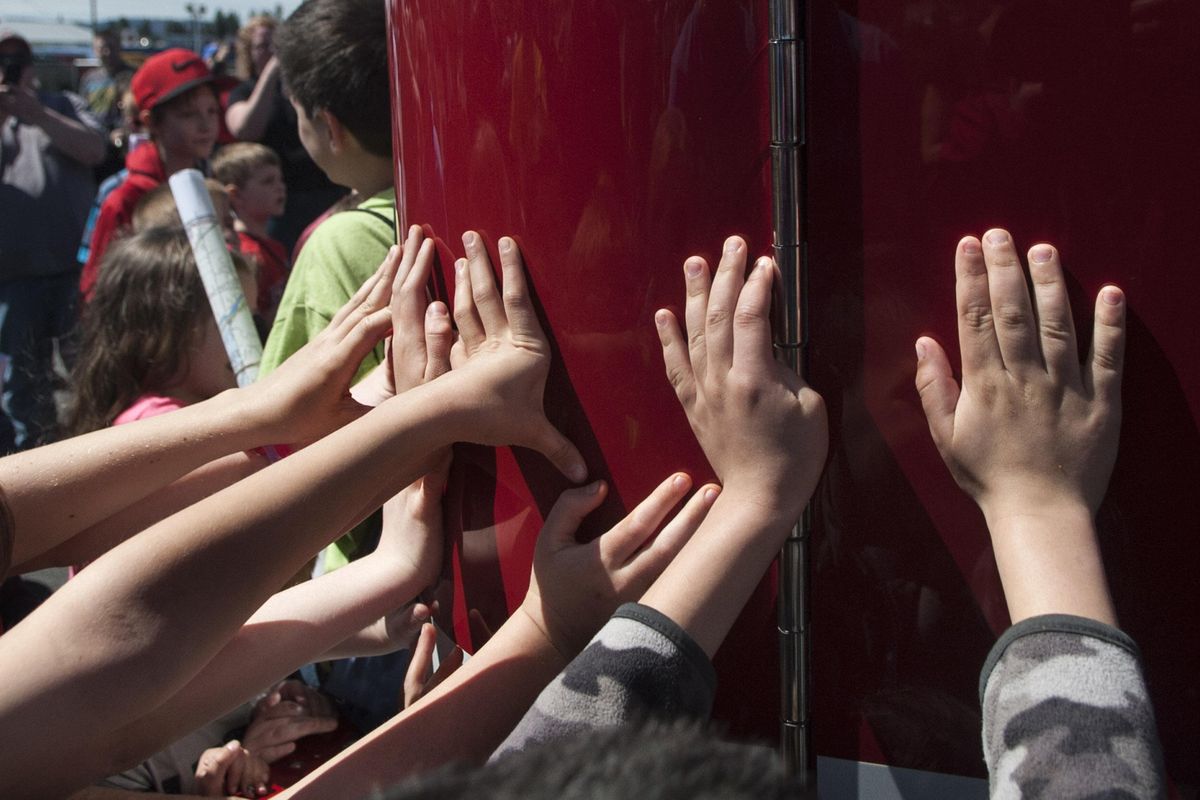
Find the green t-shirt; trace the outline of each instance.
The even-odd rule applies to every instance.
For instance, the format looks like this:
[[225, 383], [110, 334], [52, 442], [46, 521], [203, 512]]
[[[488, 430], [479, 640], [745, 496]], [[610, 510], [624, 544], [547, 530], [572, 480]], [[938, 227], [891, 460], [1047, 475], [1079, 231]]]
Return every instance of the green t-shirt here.
[[[324, 329], [335, 314], [376, 270], [395, 241], [395, 190], [390, 188], [371, 197], [352, 210], [336, 213], [320, 224], [304, 244], [293, 266], [262, 356], [259, 377], [267, 375]], [[364, 360], [354, 378], [356, 383], [384, 359], [384, 349], [381, 343]]]
[[[371, 197], [352, 210], [335, 213], [317, 227], [303, 246], [292, 269], [262, 356], [259, 377], [264, 377], [323, 330], [336, 313], [375, 272], [395, 241], [395, 191], [390, 188]], [[373, 516], [324, 550], [323, 571], [331, 571], [347, 564], [355, 555], [360, 541], [371, 536], [378, 523]], [[352, 381], [357, 382], [384, 360], [385, 352], [381, 342], [364, 359]]]

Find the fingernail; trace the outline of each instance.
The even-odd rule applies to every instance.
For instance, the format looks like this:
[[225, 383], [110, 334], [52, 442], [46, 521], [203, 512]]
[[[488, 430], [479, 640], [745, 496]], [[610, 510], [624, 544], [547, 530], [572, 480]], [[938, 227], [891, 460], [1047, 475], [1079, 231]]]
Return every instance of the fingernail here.
[[695, 258], [691, 258], [686, 261], [684, 266], [686, 275], [692, 278], [697, 277], [700, 275], [703, 268], [703, 262], [699, 259]]
[[476, 244], [477, 238], [476, 234], [472, 231], [468, 231], [463, 234], [463, 241], [466, 246], [472, 247]]
[[993, 245], [1004, 245], [1008, 240], [1008, 236], [1006, 232], [1001, 230], [992, 230], [987, 235], [987, 241]]
[[961, 241], [961, 248], [964, 254], [975, 255], [980, 252], [980, 246], [978, 240], [972, 237], [968, 237]]
[[669, 320], [669, 313], [665, 310], [661, 309], [656, 312], [654, 318], [656, 325], [660, 328], [666, 327]]
[[455, 268], [456, 276], [461, 277], [465, 276], [468, 262], [464, 259], [459, 259], [455, 261]]
[[[600, 479], [590, 484], [587, 488], [587, 493], [593, 495], [599, 493], [603, 487], [604, 483]], [[581, 480], [587, 475], [585, 474], [578, 479]]]
[[917, 340], [915, 346], [916, 354], [918, 361], [926, 359], [926, 347], [923, 340]]
[[1104, 302], [1111, 305], [1119, 305], [1122, 301], [1123, 296], [1121, 291], [1115, 287], [1108, 286], [1102, 289], [1101, 296]]
[[725, 252], [731, 254], [735, 254], [741, 251], [742, 247], [742, 242], [740, 237], [733, 236], [727, 239], [725, 243]]
[[448, 316], [448, 308], [442, 303], [437, 302], [431, 303], [427, 310], [427, 314], [433, 317], [443, 317]]
[[686, 476], [682, 474], [677, 474], [672, 481], [672, 486], [677, 489], [685, 489], [689, 482]]
[[499, 252], [507, 254], [512, 248], [512, 240], [507, 237], [502, 237], [499, 242]]
[[719, 495], [719, 492], [716, 488], [710, 487], [704, 491], [704, 499], [707, 503], [711, 503], [715, 501]]
[[[567, 474], [570, 479], [576, 483], [582, 483], [587, 477], [587, 467], [580, 463], [570, 467]], [[589, 487], [589, 491], [598, 491], [598, 484]]]
[[1046, 245], [1039, 245], [1031, 250], [1030, 257], [1033, 262], [1040, 263], [1045, 263], [1051, 260], [1053, 253], [1053, 248]]

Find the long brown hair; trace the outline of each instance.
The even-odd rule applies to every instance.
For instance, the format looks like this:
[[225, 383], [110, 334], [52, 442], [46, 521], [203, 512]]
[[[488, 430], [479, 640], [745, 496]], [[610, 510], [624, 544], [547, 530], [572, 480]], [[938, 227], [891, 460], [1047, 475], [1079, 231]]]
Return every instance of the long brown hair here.
[[[172, 384], [188, 372], [190, 351], [204, 314], [211, 313], [188, 239], [182, 226], [152, 227], [116, 241], [104, 256], [92, 299], [86, 304], [81, 318], [78, 353], [72, 373], [72, 393], [66, 426], [69, 435], [77, 435], [106, 427], [139, 397], [148, 393], [167, 393]], [[239, 272], [248, 272], [249, 268], [238, 254], [231, 254]]]
[[261, 27], [265, 27], [274, 31], [280, 22], [274, 17], [269, 15], [259, 15], [250, 18], [238, 31], [235, 48], [236, 56], [236, 75], [243, 80], [257, 80], [259, 73], [255, 68], [251, 50], [251, 38], [255, 30]]

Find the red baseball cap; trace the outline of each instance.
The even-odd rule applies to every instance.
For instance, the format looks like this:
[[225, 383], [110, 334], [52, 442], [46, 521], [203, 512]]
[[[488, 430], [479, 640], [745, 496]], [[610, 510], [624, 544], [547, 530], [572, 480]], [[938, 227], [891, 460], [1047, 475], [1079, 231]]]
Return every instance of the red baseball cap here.
[[162, 103], [178, 96], [197, 86], [212, 82], [214, 77], [203, 59], [193, 51], [182, 48], [172, 48], [161, 52], [147, 59], [132, 77], [130, 85], [139, 109], [149, 110]]

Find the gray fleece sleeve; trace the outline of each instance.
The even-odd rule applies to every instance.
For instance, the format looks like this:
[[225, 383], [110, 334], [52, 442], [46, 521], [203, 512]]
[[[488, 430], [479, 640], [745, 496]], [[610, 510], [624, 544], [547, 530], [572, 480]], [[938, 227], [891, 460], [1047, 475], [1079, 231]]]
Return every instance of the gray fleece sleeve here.
[[614, 727], [648, 717], [707, 717], [711, 711], [716, 682], [714, 668], [700, 647], [668, 617], [649, 607], [631, 603], [621, 606], [583, 651], [543, 690], [529, 711], [493, 755], [493, 760], [507, 753], [586, 730]]
[[1165, 796], [1163, 761], [1154, 718], [1136, 644], [1123, 632], [1093, 620], [1065, 615], [1045, 615], [1022, 621], [1005, 632], [992, 649], [982, 671], [980, 685], [983, 719], [983, 744], [992, 798], [1055, 797], [1157, 798]]

